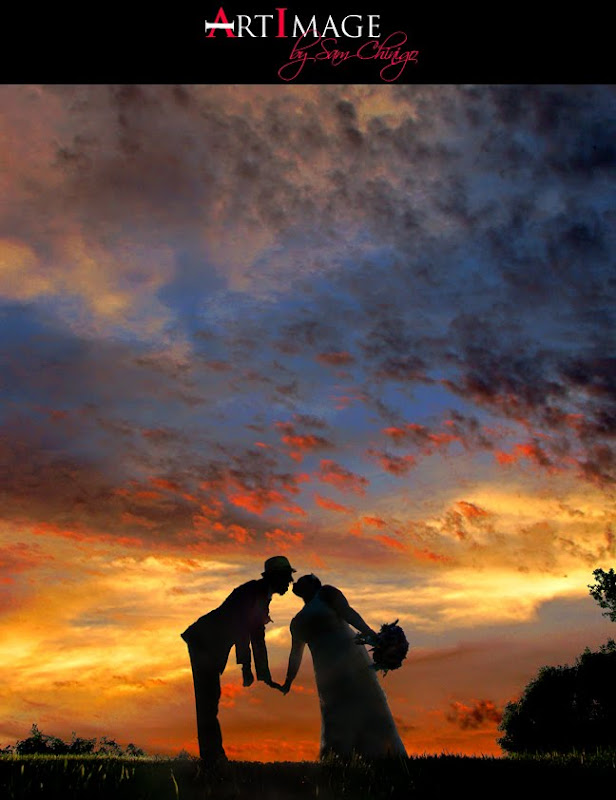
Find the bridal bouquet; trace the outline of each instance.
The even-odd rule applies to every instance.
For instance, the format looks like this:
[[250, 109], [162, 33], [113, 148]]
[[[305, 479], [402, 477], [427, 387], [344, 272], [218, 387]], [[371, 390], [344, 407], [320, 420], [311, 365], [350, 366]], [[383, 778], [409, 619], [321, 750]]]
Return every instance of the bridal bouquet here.
[[373, 669], [382, 671], [385, 676], [389, 670], [398, 669], [406, 657], [409, 648], [409, 644], [402, 628], [396, 622], [383, 624], [379, 632], [375, 637], [358, 633], [355, 638], [356, 643], [372, 645]]

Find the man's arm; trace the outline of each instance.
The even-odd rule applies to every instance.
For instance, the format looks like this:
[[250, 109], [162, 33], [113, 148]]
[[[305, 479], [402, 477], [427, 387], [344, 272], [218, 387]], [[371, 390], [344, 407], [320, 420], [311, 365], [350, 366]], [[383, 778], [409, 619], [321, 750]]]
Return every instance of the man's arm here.
[[252, 629], [250, 633], [250, 639], [252, 646], [257, 680], [261, 680], [268, 684], [272, 682], [268, 661], [268, 657], [265, 639], [265, 627], [261, 625]]
[[252, 672], [251, 665], [250, 636], [247, 631], [242, 631], [235, 644], [236, 656], [236, 662], [242, 666], [243, 686], [248, 688], [254, 681], [254, 676]]
[[241, 665], [250, 669], [251, 663], [250, 638], [250, 634], [248, 630], [242, 629], [237, 636], [235, 644], [236, 658], [236, 663]]
[[254, 681], [254, 676], [251, 667], [250, 632], [248, 624], [249, 609], [253, 602], [253, 588], [249, 582], [235, 589], [226, 600], [224, 605], [235, 630], [235, 641], [236, 663], [242, 666], [243, 686], [250, 686]]
[[272, 683], [265, 640], [265, 624], [269, 619], [269, 601], [260, 582], [255, 582], [251, 587], [251, 593], [245, 611], [245, 616], [242, 637], [242, 644], [248, 652], [248, 668], [244, 667], [244, 682], [246, 686], [247, 672], [253, 680], [250, 669], [250, 648], [251, 646], [257, 680], [263, 681], [269, 685]]

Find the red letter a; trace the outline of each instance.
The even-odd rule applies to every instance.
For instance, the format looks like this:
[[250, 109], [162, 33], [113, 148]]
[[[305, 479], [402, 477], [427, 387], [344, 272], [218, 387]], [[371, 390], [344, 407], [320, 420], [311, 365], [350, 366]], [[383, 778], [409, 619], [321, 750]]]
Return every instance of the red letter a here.
[[[223, 23], [228, 25], [229, 22], [222, 6], [220, 8], [213, 23]], [[229, 38], [236, 38], [236, 36], [233, 32], [231, 27], [223, 29]], [[210, 38], [214, 37], [217, 28], [212, 28], [206, 38]]]

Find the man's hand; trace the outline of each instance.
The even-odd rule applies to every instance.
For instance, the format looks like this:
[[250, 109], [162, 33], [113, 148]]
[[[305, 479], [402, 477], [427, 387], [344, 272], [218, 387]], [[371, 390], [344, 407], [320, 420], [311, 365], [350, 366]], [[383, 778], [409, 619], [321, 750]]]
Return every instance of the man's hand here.
[[243, 687], [248, 687], [252, 685], [254, 681], [254, 676], [251, 669], [250, 665], [242, 665]]
[[290, 681], [286, 680], [284, 684], [280, 687], [280, 691], [285, 695], [289, 693], [291, 685]]

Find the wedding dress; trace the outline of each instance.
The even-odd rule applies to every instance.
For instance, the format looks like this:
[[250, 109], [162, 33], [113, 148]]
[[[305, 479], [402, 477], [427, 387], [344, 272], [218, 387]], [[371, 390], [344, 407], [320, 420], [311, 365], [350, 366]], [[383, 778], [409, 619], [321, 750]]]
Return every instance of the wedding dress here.
[[312, 655], [322, 717], [320, 756], [335, 754], [346, 758], [355, 754], [368, 758], [375, 758], [407, 755], [388, 705], [386, 697], [365, 646], [354, 643], [355, 632], [326, 599], [328, 587], [322, 587], [292, 620], [291, 631], [294, 638], [307, 644]]

